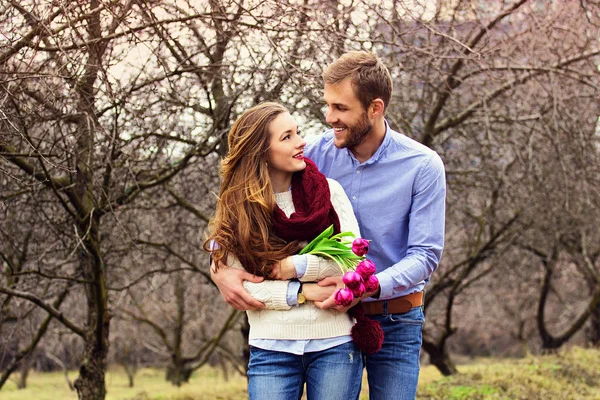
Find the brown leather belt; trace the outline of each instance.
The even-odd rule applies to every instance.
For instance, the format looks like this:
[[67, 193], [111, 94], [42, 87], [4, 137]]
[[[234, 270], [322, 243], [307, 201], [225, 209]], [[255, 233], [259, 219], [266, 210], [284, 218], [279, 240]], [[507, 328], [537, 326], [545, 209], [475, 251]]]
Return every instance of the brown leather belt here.
[[376, 315], [399, 314], [408, 312], [413, 308], [423, 305], [423, 293], [422, 291], [389, 300], [386, 300], [367, 302], [362, 303], [364, 307], [366, 315]]

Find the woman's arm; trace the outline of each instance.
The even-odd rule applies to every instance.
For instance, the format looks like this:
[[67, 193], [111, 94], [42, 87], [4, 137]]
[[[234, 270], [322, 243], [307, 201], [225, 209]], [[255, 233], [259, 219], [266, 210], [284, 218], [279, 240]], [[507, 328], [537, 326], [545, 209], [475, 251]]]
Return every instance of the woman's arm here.
[[313, 301], [317, 301], [321, 302], [329, 298], [338, 288], [338, 287], [334, 285], [328, 286], [320, 286], [316, 283], [303, 283], [302, 288], [303, 293], [305, 296], [306, 300]]

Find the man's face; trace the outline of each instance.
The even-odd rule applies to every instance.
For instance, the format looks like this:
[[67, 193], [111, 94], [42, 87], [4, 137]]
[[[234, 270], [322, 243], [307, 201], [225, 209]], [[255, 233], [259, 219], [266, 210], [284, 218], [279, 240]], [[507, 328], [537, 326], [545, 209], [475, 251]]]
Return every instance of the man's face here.
[[352, 149], [361, 143], [371, 130], [372, 124], [366, 111], [356, 95], [353, 88], [350, 80], [347, 79], [336, 85], [325, 84], [324, 94], [324, 98], [327, 105], [326, 120], [334, 129], [334, 143], [336, 147]]

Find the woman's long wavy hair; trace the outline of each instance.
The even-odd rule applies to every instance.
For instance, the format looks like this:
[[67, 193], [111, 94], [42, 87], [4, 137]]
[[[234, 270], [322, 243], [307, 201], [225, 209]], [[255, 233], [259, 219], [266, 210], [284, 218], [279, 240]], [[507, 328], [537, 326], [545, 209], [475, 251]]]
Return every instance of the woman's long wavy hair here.
[[218, 244], [212, 251], [212, 256], [218, 268], [218, 261], [225, 263], [230, 252], [236, 256], [248, 272], [261, 276], [269, 277], [274, 263], [298, 251], [301, 247], [297, 241], [288, 243], [274, 235], [272, 227], [273, 214], [276, 204], [268, 169], [270, 134], [269, 128], [272, 121], [279, 115], [289, 111], [281, 105], [271, 102], [265, 102], [249, 109], [238, 118], [229, 132], [228, 141], [229, 149], [221, 164], [221, 184], [215, 217], [209, 224], [210, 233], [203, 246], [205, 250], [210, 251], [211, 241]]

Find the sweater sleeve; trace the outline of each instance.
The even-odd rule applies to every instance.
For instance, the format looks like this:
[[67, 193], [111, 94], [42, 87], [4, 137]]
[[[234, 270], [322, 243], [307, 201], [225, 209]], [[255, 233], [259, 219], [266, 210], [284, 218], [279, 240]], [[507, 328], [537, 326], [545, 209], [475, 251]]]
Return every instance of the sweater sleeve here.
[[[348, 231], [353, 233], [357, 238], [360, 237], [360, 231], [351, 203], [342, 187], [337, 181], [327, 178], [329, 185], [332, 204], [338, 216], [340, 223], [340, 228], [342, 232]], [[315, 281], [323, 279], [330, 276], [338, 276], [343, 274], [342, 269], [332, 260], [312, 255], [307, 255], [307, 266], [305, 274], [299, 279], [304, 282]]]
[[245, 281], [243, 285], [247, 292], [254, 298], [264, 303], [266, 308], [272, 310], [288, 310], [292, 307], [287, 302], [287, 288], [290, 281], [265, 280], [264, 282], [256, 283]]
[[[245, 289], [252, 297], [265, 304], [266, 309], [277, 310], [288, 310], [292, 307], [287, 302], [287, 290], [289, 281], [269, 280], [265, 280], [262, 282], [256, 283], [245, 281], [243, 285]], [[243, 269], [243, 267], [238, 259], [232, 254], [228, 254], [227, 265], [232, 268]]]

